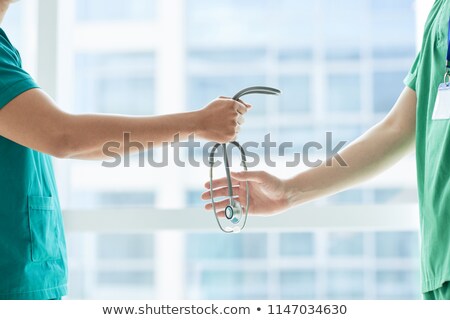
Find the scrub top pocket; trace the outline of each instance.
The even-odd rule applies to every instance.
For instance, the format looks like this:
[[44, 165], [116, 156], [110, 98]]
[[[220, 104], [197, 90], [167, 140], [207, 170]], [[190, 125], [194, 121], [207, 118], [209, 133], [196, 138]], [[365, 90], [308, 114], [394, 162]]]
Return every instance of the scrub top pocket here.
[[54, 202], [55, 200], [51, 197], [32, 196], [28, 198], [28, 205], [30, 229], [31, 241], [31, 257], [33, 262], [42, 262], [52, 260], [60, 259], [60, 252], [59, 247], [60, 241], [58, 218], [58, 213]]

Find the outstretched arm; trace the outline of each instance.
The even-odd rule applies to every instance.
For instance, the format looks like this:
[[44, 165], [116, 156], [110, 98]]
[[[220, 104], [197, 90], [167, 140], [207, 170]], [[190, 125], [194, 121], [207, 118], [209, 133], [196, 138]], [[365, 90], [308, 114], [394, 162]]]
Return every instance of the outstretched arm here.
[[[416, 106], [416, 93], [406, 86], [390, 113], [381, 121], [339, 153], [340, 157], [346, 162], [347, 166], [341, 166], [334, 157], [330, 166], [325, 163], [318, 167], [309, 169], [287, 180], [282, 180], [265, 172], [249, 172], [233, 173], [234, 193], [239, 196], [241, 203], [245, 203], [245, 181], [249, 181], [250, 189], [250, 203], [249, 212], [256, 214], [270, 214], [280, 212], [297, 205], [322, 197], [331, 195], [365, 181], [391, 166], [413, 149], [415, 138]], [[226, 182], [223, 178], [213, 182], [214, 197], [226, 196]], [[216, 208], [223, 209], [229, 201], [225, 200], [216, 204]], [[202, 195], [203, 200], [210, 200], [209, 190]], [[211, 204], [207, 203], [206, 209], [211, 209]], [[210, 185], [208, 181], [204, 186], [209, 189]]]
[[171, 142], [176, 134], [180, 134], [180, 139], [185, 139], [189, 134], [194, 134], [198, 137], [218, 142], [226, 142], [234, 138], [244, 120], [243, 115], [247, 110], [248, 105], [225, 98], [216, 99], [204, 108], [198, 111], [150, 117], [135, 117], [97, 114], [89, 115], [75, 115], [64, 112], [58, 108], [52, 99], [39, 89], [32, 89], [21, 94], [0, 110], [0, 135], [24, 146], [61, 158], [94, 159], [104, 159], [103, 148], [104, 144], [111, 141], [120, 143], [121, 147], [114, 151], [118, 153], [123, 153], [123, 133], [129, 133], [132, 140], [140, 143], [146, 147], [150, 141], [155, 147], [164, 142]]

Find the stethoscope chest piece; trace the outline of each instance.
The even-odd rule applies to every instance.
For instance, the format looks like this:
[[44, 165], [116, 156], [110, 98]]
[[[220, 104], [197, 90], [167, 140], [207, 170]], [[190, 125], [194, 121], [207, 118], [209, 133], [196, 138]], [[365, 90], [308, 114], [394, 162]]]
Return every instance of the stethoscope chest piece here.
[[234, 211], [232, 206], [227, 206], [225, 209], [225, 217], [230, 220], [233, 219], [234, 215]]
[[225, 218], [231, 221], [231, 223], [236, 224], [238, 224], [241, 220], [243, 216], [243, 210], [240, 203], [236, 201], [234, 201], [234, 205], [232, 206], [228, 205], [225, 209], [224, 214], [225, 214]]
[[[210, 181], [212, 186], [213, 176], [213, 170], [215, 162], [215, 152], [222, 146], [224, 154], [224, 160], [225, 170], [227, 174], [228, 192], [227, 200], [228, 204], [222, 211], [218, 210], [216, 202], [214, 200], [212, 187], [210, 190], [213, 208], [217, 222], [222, 231], [229, 233], [233, 233], [240, 232], [245, 226], [248, 214], [248, 204], [245, 209], [240, 202], [236, 200], [235, 196], [233, 193], [233, 187], [229, 168], [229, 164], [227, 152], [225, 144], [216, 144], [213, 148], [209, 156], [210, 166]], [[241, 156], [241, 163], [243, 167], [243, 170], [247, 170], [245, 154], [242, 147], [235, 140], [231, 143], [239, 148]], [[246, 189], [246, 203], [249, 204], [249, 196], [248, 183], [245, 183]]]

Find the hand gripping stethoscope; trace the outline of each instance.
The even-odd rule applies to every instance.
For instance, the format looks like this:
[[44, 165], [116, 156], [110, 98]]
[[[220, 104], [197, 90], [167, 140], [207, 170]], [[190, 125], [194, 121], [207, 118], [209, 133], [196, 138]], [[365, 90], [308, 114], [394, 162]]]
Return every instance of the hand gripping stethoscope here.
[[[229, 166], [229, 162], [227, 152], [227, 143], [222, 144], [218, 143], [213, 146], [209, 156], [210, 172], [210, 194], [215, 217], [220, 228], [223, 232], [228, 233], [240, 232], [246, 225], [248, 214], [250, 197], [249, 192], [248, 182], [246, 182], [246, 203], [245, 214], [241, 203], [235, 200], [233, 194], [233, 188]], [[229, 204], [224, 211], [224, 217], [219, 217], [219, 216], [216, 210], [216, 206], [213, 195], [213, 190], [212, 186], [213, 180], [213, 171], [215, 160], [215, 153], [220, 146], [222, 146], [228, 191]], [[261, 86], [253, 86], [240, 91], [231, 99], [238, 101], [242, 96], [252, 94], [278, 95], [282, 94], [280, 90], [274, 88]], [[236, 140], [229, 143], [231, 143], [239, 149], [241, 156], [241, 165], [246, 172], [247, 170], [246, 157], [245, 152], [241, 145]]]

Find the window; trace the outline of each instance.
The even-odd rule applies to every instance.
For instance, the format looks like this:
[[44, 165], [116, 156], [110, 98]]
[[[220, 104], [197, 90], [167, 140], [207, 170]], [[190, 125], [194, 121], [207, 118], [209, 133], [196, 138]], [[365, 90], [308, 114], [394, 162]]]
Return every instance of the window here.
[[[60, 91], [68, 102], [63, 108], [76, 113], [90, 112], [147, 115], [195, 110], [220, 95], [231, 96], [245, 86], [264, 85], [279, 87], [284, 92], [281, 97], [250, 96], [245, 99], [255, 106], [246, 117], [246, 123], [238, 138], [239, 142], [262, 141], [267, 133], [278, 142], [293, 142], [294, 147], [273, 159], [283, 161], [310, 141], [320, 142], [324, 148], [310, 155], [310, 160], [322, 159], [326, 152], [326, 131], [333, 132], [333, 147], [340, 141], [351, 141], [379, 120], [392, 106], [402, 87], [401, 81], [415, 55], [415, 14], [412, 0], [347, 0], [343, 1], [269, 0], [238, 1], [178, 0], [169, 6], [164, 0], [136, 0], [124, 2], [69, 0], [58, 3], [70, 22], [60, 23], [68, 36], [59, 45], [67, 49], [59, 58], [60, 67], [65, 70], [58, 82]], [[417, 231], [354, 230], [350, 231], [290, 229], [286, 231], [260, 230], [229, 236], [207, 230], [197, 230], [191, 225], [179, 231], [157, 230], [148, 234], [109, 234], [73, 232], [68, 237], [71, 271], [71, 298], [160, 298], [158, 286], [164, 285], [164, 273], [171, 271], [178, 287], [172, 289], [176, 298], [209, 299], [372, 299], [418, 299], [418, 248]], [[209, 219], [213, 229], [216, 225], [211, 213], [203, 213], [200, 195], [208, 174], [207, 166], [179, 168], [172, 164], [165, 168], [139, 167], [138, 156], [133, 156], [129, 168], [106, 169], [96, 162], [56, 161], [62, 205], [68, 210], [132, 210], [139, 209], [149, 215], [164, 209], [196, 210], [194, 219]], [[386, 174], [368, 184], [317, 202], [317, 206], [357, 205], [362, 212], [367, 205], [416, 203], [414, 177]], [[285, 177], [304, 167], [287, 168], [279, 165], [270, 171]], [[9, 19], [11, 29], [25, 20], [18, 14]], [[167, 50], [177, 50], [172, 61], [165, 61]], [[413, 159], [406, 159], [402, 167], [413, 168]], [[118, 40], [109, 30], [122, 32]], [[21, 34], [16, 34], [20, 45], [24, 44]], [[178, 98], [179, 104], [171, 103], [173, 96]], [[170, 225], [170, 212], [164, 219]], [[256, 168], [266, 168], [262, 162]], [[253, 150], [261, 155], [263, 149]]]
[[330, 75], [329, 80], [326, 87], [328, 90], [324, 92], [327, 96], [327, 103], [330, 111], [336, 113], [359, 113], [361, 108], [360, 79], [358, 75]]
[[76, 73], [76, 110], [80, 112], [95, 112], [119, 114], [144, 115], [153, 114], [155, 110], [154, 103], [155, 98], [154, 63], [155, 65], [153, 53], [138, 54], [140, 53], [129, 53], [125, 54], [77, 54], [75, 67]]

